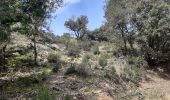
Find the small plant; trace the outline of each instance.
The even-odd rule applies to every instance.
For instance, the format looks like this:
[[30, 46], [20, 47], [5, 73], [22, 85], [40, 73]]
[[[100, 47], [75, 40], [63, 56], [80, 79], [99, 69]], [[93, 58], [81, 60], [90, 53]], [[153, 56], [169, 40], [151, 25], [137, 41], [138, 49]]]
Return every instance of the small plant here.
[[95, 55], [99, 55], [100, 53], [99, 48], [96, 44], [92, 49], [92, 51], [94, 54]]
[[33, 57], [31, 53], [27, 53], [29, 54], [21, 55], [16, 57], [12, 57], [8, 59], [7, 66], [15, 68], [20, 68], [24, 66], [28, 67], [34, 65], [34, 62]]
[[83, 62], [80, 64], [76, 64], [78, 65], [72, 64], [71, 65], [67, 70], [65, 74], [67, 74], [65, 75], [74, 74], [85, 77], [89, 76], [91, 73], [90, 67], [88, 62]]
[[103, 67], [107, 66], [107, 58], [104, 56], [100, 56], [99, 61], [98, 60], [99, 65]]
[[76, 71], [79, 76], [81, 76], [85, 77], [89, 76], [91, 71], [90, 72], [90, 67], [88, 63], [83, 63], [79, 64], [76, 68]]
[[116, 74], [116, 70], [114, 66], [110, 69], [112, 70], [112, 74], [115, 75]]
[[42, 86], [38, 92], [37, 99], [38, 100], [56, 100], [54, 92], [49, 90], [48, 88], [43, 86], [43, 88]]
[[83, 56], [82, 62], [84, 63], [88, 63], [90, 58], [90, 56], [86, 54], [86, 55]]
[[67, 75], [71, 74], [76, 73], [75, 66], [76, 65], [71, 63], [70, 66], [65, 73]]
[[71, 57], [75, 57], [74, 58], [78, 57], [81, 51], [80, 50], [77, 46], [71, 46], [73, 47], [69, 47], [68, 50], [67, 55]]
[[90, 51], [91, 48], [94, 44], [94, 42], [90, 41], [79, 41], [79, 47], [85, 51]]
[[71, 99], [70, 95], [67, 94], [64, 96], [64, 100], [71, 100]]
[[59, 68], [63, 67], [62, 66], [62, 64], [61, 55], [59, 53], [55, 52], [51, 52], [50, 54], [49, 52], [48, 58], [47, 58], [50, 65], [51, 66], [53, 67], [53, 71], [56, 72], [60, 69]]

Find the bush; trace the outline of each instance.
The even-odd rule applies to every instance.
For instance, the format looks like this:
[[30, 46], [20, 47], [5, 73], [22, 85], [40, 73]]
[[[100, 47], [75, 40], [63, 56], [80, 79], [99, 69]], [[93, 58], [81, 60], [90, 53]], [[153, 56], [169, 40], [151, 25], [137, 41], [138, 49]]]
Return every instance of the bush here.
[[79, 41], [79, 47], [85, 51], [90, 51], [91, 48], [95, 43], [91, 41]]
[[34, 65], [34, 61], [33, 57], [31, 53], [29, 53], [25, 55], [22, 55], [15, 57], [8, 58], [7, 66], [15, 68], [27, 67], [32, 66]]
[[147, 68], [148, 67], [148, 63], [145, 61], [143, 57], [132, 57], [128, 58], [128, 63], [131, 65], [135, 65], [136, 67], [143, 68]]
[[82, 63], [88, 63], [90, 58], [91, 57], [87, 54], [85, 55], [84, 55], [82, 59]]
[[51, 67], [52, 66], [53, 67], [53, 71], [56, 72], [60, 69], [59, 68], [63, 67], [62, 66], [62, 62], [63, 63], [61, 59], [61, 55], [59, 53], [55, 52], [51, 52], [51, 54], [50, 52], [47, 58], [48, 61]]
[[98, 60], [99, 65], [103, 67], [107, 66], [107, 58], [104, 56], [100, 56], [99, 61]]
[[90, 72], [90, 67], [88, 63], [83, 63], [79, 64], [76, 68], [76, 71], [79, 76], [81, 76], [85, 77], [89, 76], [91, 71]]
[[71, 100], [71, 96], [67, 94], [64, 96], [64, 100]]
[[116, 70], [114, 66], [113, 66], [111, 70], [112, 70], [112, 74], [115, 75], [116, 74]]
[[75, 64], [70, 64], [70, 66], [65, 73], [67, 75], [71, 74], [76, 73]]
[[42, 86], [38, 92], [37, 99], [38, 100], [56, 100], [56, 98], [54, 92], [49, 90], [48, 88], [43, 86], [43, 88]]
[[133, 58], [129, 58], [128, 63], [129, 61], [130, 66], [126, 67], [124, 70], [124, 71], [126, 75], [125, 74], [126, 78], [127, 78], [136, 83], [137, 83], [141, 80], [143, 79], [141, 78], [145, 78], [144, 74], [145, 76], [145, 68], [148, 66], [146, 61], [141, 57], [131, 57]]
[[71, 64], [71, 65], [67, 70], [65, 74], [67, 75], [72, 74], [76, 74], [80, 76], [85, 77], [89, 76], [91, 74], [90, 71], [91, 73], [90, 67], [88, 62], [82, 62], [82, 63], [77, 65], [73, 64]]
[[94, 54], [95, 55], [99, 55], [100, 54], [99, 47], [95, 45], [92, 49], [92, 51]]
[[67, 55], [71, 57], [76, 57], [74, 58], [78, 57], [81, 51], [77, 46], [72, 46], [74, 47], [69, 47], [68, 50]]

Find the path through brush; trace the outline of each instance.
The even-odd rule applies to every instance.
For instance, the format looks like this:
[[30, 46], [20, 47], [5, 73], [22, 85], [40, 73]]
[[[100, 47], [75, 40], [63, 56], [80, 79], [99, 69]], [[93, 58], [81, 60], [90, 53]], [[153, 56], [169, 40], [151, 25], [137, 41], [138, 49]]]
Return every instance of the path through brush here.
[[147, 71], [147, 76], [149, 80], [147, 81], [142, 82], [141, 81], [140, 86], [141, 84], [140, 89], [145, 98], [145, 100], [170, 100], [170, 75], [168, 74], [166, 74], [160, 71], [154, 72], [156, 71]]

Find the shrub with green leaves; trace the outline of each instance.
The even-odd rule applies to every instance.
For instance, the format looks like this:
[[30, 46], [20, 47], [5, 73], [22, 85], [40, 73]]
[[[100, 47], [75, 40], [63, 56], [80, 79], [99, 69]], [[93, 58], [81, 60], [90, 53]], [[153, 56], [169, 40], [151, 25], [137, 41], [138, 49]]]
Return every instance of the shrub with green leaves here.
[[112, 74], [115, 75], [116, 74], [116, 70], [114, 66], [112, 67], [111, 68]]
[[74, 58], [78, 57], [81, 51], [77, 46], [72, 46], [68, 48], [68, 50], [67, 55], [71, 57], [75, 57]]
[[141, 57], [132, 57], [128, 59], [129, 64], [130, 66], [125, 67], [124, 71], [126, 75], [126, 77], [132, 81], [137, 83], [138, 82], [143, 78], [145, 78], [145, 69], [146, 69], [148, 65], [146, 61]]
[[52, 66], [53, 67], [53, 71], [56, 72], [60, 69], [59, 68], [63, 67], [62, 66], [61, 54], [60, 54], [56, 52], [50, 52], [47, 59], [48, 59], [48, 61], [51, 67]]
[[98, 62], [100, 66], [104, 67], [107, 66], [107, 62], [108, 62], [106, 57], [101, 55]]
[[90, 58], [90, 55], [86, 54], [85, 54], [82, 59], [82, 63], [88, 63]]
[[91, 74], [90, 65], [86, 62], [79, 64], [76, 68], [77, 75], [85, 77], [89, 76]]
[[92, 49], [92, 51], [94, 54], [95, 55], [99, 55], [100, 53], [99, 48], [96, 44]]
[[71, 63], [69, 67], [65, 73], [67, 75], [76, 73], [75, 65], [76, 67], [76, 65], [72, 63]]
[[78, 41], [79, 43], [78, 44], [81, 49], [85, 51], [90, 51], [91, 47], [95, 45], [96, 44], [92, 41], [86, 41], [88, 40], [84, 41]]
[[81, 63], [76, 65], [77, 64], [71, 64], [69, 68], [67, 70], [65, 74], [67, 75], [71, 74], [75, 74], [79, 76], [86, 77], [90, 75], [91, 75], [91, 71], [89, 62], [87, 58], [84, 58], [84, 61], [83, 59]]
[[16, 57], [12, 57], [8, 58], [7, 66], [15, 68], [28, 67], [34, 65], [33, 55], [30, 53], [24, 55], [20, 55]]
[[44, 86], [40, 88], [38, 92], [37, 99], [38, 100], [56, 100], [56, 98], [54, 92], [47, 88], [47, 87]]

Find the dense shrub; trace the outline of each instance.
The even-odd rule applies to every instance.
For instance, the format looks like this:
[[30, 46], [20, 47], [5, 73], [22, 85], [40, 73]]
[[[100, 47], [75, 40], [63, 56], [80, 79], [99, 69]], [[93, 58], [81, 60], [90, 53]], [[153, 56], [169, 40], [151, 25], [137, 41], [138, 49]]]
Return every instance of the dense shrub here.
[[95, 42], [91, 41], [86, 41], [88, 40], [84, 41], [77, 41], [80, 43], [78, 43], [80, 48], [85, 51], [90, 51], [91, 47], [95, 45]]
[[44, 86], [40, 88], [38, 92], [37, 99], [38, 100], [56, 100], [56, 98], [54, 92], [47, 88], [47, 87]]
[[148, 66], [146, 61], [141, 57], [131, 57], [133, 58], [129, 58], [128, 63], [129, 61], [129, 66], [125, 67], [124, 70], [126, 78], [130, 79], [131, 81], [137, 83], [144, 78], [145, 78], [145, 68]]
[[100, 53], [99, 48], [96, 44], [92, 49], [92, 51], [95, 55], [99, 55]]
[[72, 46], [68, 48], [68, 50], [67, 55], [71, 57], [76, 57], [74, 58], [78, 57], [81, 51], [77, 46]]
[[116, 74], [116, 70], [114, 66], [112, 67], [111, 68], [112, 74], [115, 75]]
[[104, 67], [107, 66], [107, 58], [103, 55], [104, 56], [101, 55], [98, 62], [100, 66]]
[[76, 67], [76, 65], [71, 63], [70, 66], [65, 73], [67, 75], [76, 73], [75, 65]]
[[86, 62], [85, 64], [84, 62], [80, 64], [76, 67], [76, 71], [79, 76], [87, 77], [87, 76], [91, 75], [91, 72], [89, 64]]
[[90, 58], [90, 55], [86, 54], [85, 54], [82, 59], [83, 64], [84, 63], [88, 63]]
[[[82, 59], [82, 63], [80, 64], [75, 65], [77, 64], [71, 64], [69, 68], [67, 70], [65, 74], [67, 75], [72, 74], [76, 74], [83, 77], [86, 77], [92, 74], [91, 73], [89, 62], [87, 58], [86, 57], [83, 61]], [[86, 59], [86, 60], [85, 61], [85, 59]]]
[[30, 53], [24, 55], [20, 55], [16, 57], [12, 57], [8, 58], [7, 66], [9, 67], [16, 68], [27, 67], [35, 65], [34, 64], [34, 62], [33, 55]]
[[63, 61], [61, 59], [61, 54], [60, 54], [56, 52], [50, 52], [47, 59], [48, 59], [48, 61], [51, 67], [52, 66], [53, 67], [53, 71], [56, 72], [59, 70], [60, 67], [61, 69]]

